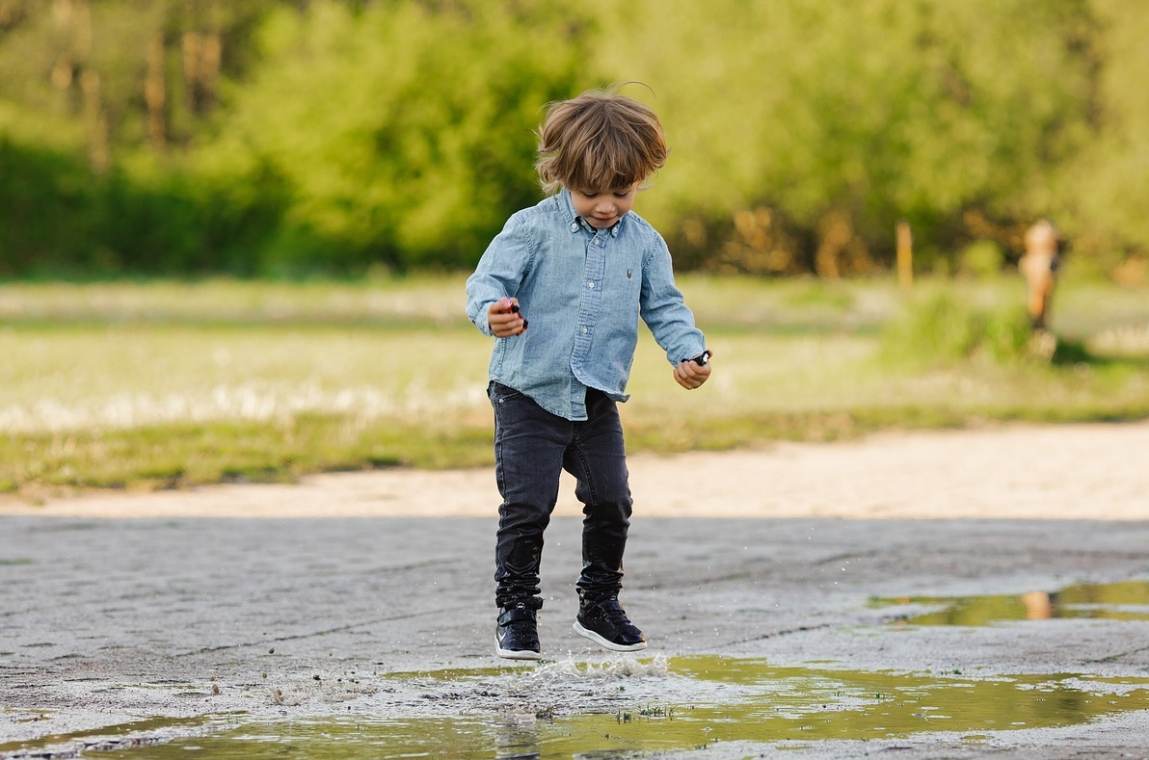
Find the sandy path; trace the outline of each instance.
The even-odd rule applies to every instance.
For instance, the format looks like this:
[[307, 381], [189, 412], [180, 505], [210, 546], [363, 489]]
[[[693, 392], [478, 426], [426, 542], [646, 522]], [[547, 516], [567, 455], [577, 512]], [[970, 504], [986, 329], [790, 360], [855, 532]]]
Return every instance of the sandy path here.
[[[1015, 425], [976, 430], [879, 434], [862, 440], [830, 444], [778, 444], [763, 450], [715, 453], [699, 452], [665, 457], [643, 454], [630, 457], [637, 516], [898, 518], [1149, 519], [1149, 421], [1139, 423], [1047, 426]], [[91, 494], [34, 506], [12, 499], [0, 501], [0, 513], [99, 518], [208, 516], [215, 517], [492, 516], [499, 500], [490, 469], [433, 472], [401, 469], [313, 476], [296, 485], [224, 485], [179, 492]], [[569, 478], [562, 488], [556, 515], [579, 514]]]

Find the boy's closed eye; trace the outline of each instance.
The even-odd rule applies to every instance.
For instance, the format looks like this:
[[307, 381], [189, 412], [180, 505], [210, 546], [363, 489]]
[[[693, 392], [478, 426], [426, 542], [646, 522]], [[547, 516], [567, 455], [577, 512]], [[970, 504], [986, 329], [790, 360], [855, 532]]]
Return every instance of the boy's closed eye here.
[[612, 226], [630, 211], [634, 203], [638, 182], [631, 186], [607, 189], [595, 188], [572, 189], [571, 194], [575, 212], [592, 226], [601, 229]]
[[[594, 199], [602, 195], [609, 194], [605, 191], [578, 191], [580, 195], [581, 195], [588, 199]], [[631, 189], [629, 188], [610, 191], [616, 198], [625, 198], [630, 195]]]

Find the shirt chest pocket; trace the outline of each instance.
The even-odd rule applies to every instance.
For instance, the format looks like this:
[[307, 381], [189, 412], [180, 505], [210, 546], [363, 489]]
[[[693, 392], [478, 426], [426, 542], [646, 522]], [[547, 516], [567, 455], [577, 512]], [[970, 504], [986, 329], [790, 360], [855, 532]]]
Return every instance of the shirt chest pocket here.
[[616, 265], [608, 265], [605, 273], [603, 285], [604, 295], [611, 299], [618, 298], [628, 303], [632, 302], [636, 304], [641, 289], [642, 275], [639, 263], [621, 263]]
[[608, 255], [607, 266], [603, 268], [602, 277], [602, 286], [604, 290], [622, 293], [629, 292], [638, 292], [642, 282], [642, 270], [640, 261], [620, 261], [612, 260]]

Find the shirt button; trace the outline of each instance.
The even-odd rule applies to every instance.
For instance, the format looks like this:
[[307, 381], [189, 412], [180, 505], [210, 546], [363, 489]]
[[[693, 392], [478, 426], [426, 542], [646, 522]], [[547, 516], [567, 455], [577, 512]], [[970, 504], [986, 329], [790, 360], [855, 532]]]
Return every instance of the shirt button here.
[[593, 289], [595, 286], [595, 284], [593, 280], [589, 281], [588, 282], [588, 288], [589, 288]]
[[582, 326], [580, 329], [580, 333], [585, 334], [588, 332], [588, 328], [586, 326]]
[[576, 231], [580, 228], [577, 222], [571, 224], [571, 232]]

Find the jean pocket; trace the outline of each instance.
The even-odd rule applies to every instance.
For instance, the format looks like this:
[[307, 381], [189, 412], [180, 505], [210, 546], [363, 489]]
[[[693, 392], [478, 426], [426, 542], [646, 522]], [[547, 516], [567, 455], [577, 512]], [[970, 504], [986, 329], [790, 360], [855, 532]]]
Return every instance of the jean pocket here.
[[523, 398], [524, 394], [517, 390], [497, 382], [492, 381], [489, 386], [488, 395], [493, 404], [502, 404], [508, 401]]

